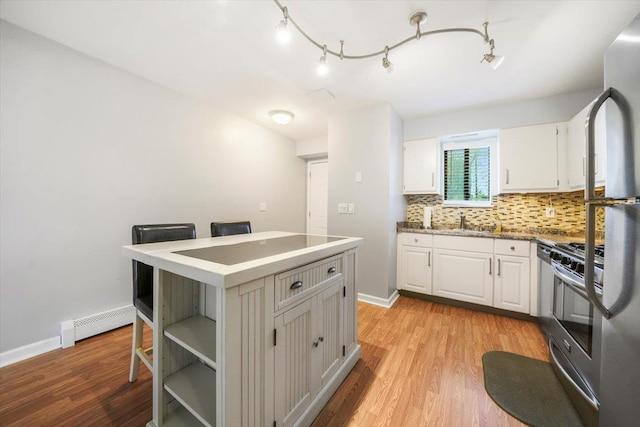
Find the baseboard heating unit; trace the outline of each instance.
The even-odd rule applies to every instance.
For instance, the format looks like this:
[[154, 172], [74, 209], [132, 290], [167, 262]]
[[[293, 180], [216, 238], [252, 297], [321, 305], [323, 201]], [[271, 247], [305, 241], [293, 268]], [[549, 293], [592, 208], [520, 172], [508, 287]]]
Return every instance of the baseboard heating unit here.
[[104, 332], [124, 326], [133, 322], [135, 310], [134, 305], [125, 306], [90, 315], [79, 318], [61, 322], [61, 342], [63, 349], [75, 345], [75, 342]]

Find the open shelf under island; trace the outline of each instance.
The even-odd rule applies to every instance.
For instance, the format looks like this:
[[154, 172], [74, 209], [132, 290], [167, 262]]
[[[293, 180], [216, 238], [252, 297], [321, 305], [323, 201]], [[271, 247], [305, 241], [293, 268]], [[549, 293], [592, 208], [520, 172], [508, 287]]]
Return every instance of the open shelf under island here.
[[363, 242], [361, 238], [309, 235], [275, 231], [221, 237], [125, 246], [123, 255], [154, 267], [153, 370], [153, 419], [147, 426], [285, 426], [310, 424], [360, 358], [360, 347], [357, 342], [357, 310], [356, 277], [357, 249]]

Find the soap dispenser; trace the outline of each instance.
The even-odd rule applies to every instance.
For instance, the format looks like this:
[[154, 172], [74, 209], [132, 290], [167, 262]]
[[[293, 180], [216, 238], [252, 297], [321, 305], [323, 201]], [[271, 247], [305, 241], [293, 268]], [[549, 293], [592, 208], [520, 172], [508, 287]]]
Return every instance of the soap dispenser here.
[[501, 233], [502, 231], [502, 224], [498, 216], [495, 217], [494, 226], [494, 232], [497, 233]]

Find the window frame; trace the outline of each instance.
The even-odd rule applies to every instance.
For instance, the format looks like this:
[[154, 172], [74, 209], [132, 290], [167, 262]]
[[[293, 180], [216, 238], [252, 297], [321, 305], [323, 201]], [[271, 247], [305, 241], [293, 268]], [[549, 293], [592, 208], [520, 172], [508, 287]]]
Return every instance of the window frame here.
[[[460, 135], [441, 138], [440, 149], [440, 158], [442, 201], [444, 207], [475, 207], [484, 208], [492, 206], [493, 196], [497, 194], [497, 160], [499, 156], [498, 149], [498, 134], [496, 130], [487, 132], [477, 133], [466, 135]], [[446, 200], [445, 161], [445, 151], [450, 150], [481, 148], [489, 147], [489, 197], [487, 201], [455, 200]]]

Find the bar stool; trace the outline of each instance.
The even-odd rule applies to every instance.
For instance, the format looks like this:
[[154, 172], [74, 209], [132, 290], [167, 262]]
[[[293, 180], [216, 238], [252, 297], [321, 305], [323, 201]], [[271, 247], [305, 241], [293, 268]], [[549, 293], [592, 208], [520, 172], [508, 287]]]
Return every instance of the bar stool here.
[[[152, 347], [146, 349], [142, 348], [143, 334], [143, 322], [153, 329], [153, 267], [134, 260], [132, 264], [133, 278], [133, 301], [136, 311], [133, 327], [132, 352], [129, 382], [136, 381], [141, 360], [152, 373]], [[183, 240], [196, 238], [196, 232], [194, 223], [176, 224], [138, 225], [132, 226], [132, 244], [139, 244]]]
[[238, 221], [234, 222], [212, 222], [210, 226], [211, 226], [211, 236], [214, 237], [231, 235], [242, 234], [248, 234], [252, 232], [251, 227], [250, 221]]

